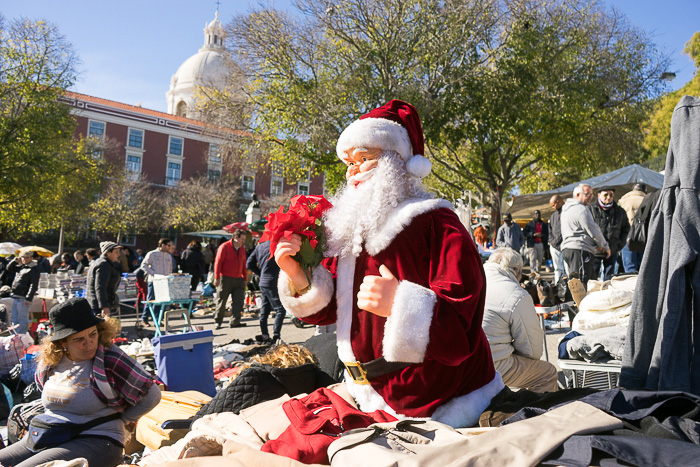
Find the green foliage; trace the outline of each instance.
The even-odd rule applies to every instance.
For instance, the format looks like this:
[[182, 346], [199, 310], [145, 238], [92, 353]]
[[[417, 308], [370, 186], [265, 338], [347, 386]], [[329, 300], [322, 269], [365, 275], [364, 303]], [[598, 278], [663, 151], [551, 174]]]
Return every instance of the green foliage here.
[[674, 92], [669, 93], [660, 98], [656, 103], [654, 110], [645, 126], [645, 130], [646, 134], [644, 142], [645, 147], [651, 155], [656, 157], [665, 156], [669, 143], [671, 131], [670, 127], [672, 114], [676, 105], [684, 95], [691, 95], [696, 96], [700, 95], [700, 32], [696, 32], [688, 42], [683, 52], [695, 63], [696, 69], [693, 78], [680, 89]]
[[335, 155], [335, 141], [344, 127], [364, 113], [394, 97], [412, 102], [421, 114], [428, 155], [433, 162], [433, 173], [426, 183], [443, 197], [459, 197], [465, 189], [475, 191], [479, 202], [494, 208], [515, 185], [528, 192], [543, 182], [557, 184], [557, 174], [577, 175], [626, 164], [642, 157], [640, 127], [648, 111], [648, 101], [660, 92], [659, 81], [652, 78], [665, 68], [666, 59], [659, 55], [646, 35], [631, 26], [620, 14], [587, 0], [485, 0], [476, 2], [427, 0], [348, 0], [330, 3], [322, 0], [300, 0], [297, 4], [304, 18], [299, 20], [273, 10], [261, 9], [232, 22], [233, 46], [250, 77], [248, 93], [254, 110], [253, 130], [273, 159], [284, 162], [286, 171], [296, 170], [302, 161], [312, 162], [316, 170], [326, 171], [331, 189], [342, 182], [344, 169]]
[[99, 190], [99, 182], [96, 178], [100, 161], [92, 159], [86, 151], [84, 141], [74, 142], [73, 137], [76, 123], [69, 113], [68, 107], [58, 102], [62, 92], [74, 82], [77, 59], [72, 48], [52, 25], [46, 22], [22, 19], [8, 23], [0, 22], [0, 172], [0, 237], [17, 236], [26, 231], [36, 232], [59, 227], [61, 222], [74, 219], [79, 209]]
[[118, 238], [122, 235], [131, 233], [138, 234], [157, 232], [163, 227], [163, 216], [164, 198], [162, 189], [136, 179], [130, 179], [123, 173], [115, 173], [97, 200], [89, 210], [93, 216], [96, 230], [112, 234]]

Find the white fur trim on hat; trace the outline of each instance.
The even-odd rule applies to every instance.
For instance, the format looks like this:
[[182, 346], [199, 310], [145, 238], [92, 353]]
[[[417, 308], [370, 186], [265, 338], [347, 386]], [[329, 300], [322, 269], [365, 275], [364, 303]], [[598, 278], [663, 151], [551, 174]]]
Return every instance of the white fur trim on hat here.
[[312, 277], [312, 283], [310, 289], [304, 294], [296, 298], [290, 289], [289, 278], [285, 272], [280, 270], [278, 281], [278, 288], [280, 299], [285, 309], [290, 311], [293, 315], [299, 318], [303, 318], [315, 314], [329, 304], [333, 295], [333, 279], [329, 271], [322, 266], [318, 266], [313, 272]]
[[425, 178], [430, 174], [432, 167], [432, 162], [422, 155], [415, 155], [406, 161], [406, 170], [411, 174], [419, 178]]
[[405, 162], [413, 157], [413, 152], [407, 129], [400, 124], [387, 119], [377, 118], [367, 118], [353, 122], [343, 131], [338, 140], [336, 148], [337, 154], [341, 160], [345, 160], [346, 154], [343, 152], [353, 148], [360, 148], [390, 150], [396, 151]]
[[429, 340], [429, 332], [437, 299], [436, 294], [430, 289], [408, 281], [401, 281], [397, 287], [390, 315], [386, 321], [383, 342], [383, 354], [387, 361], [393, 361], [419, 363], [424, 360]]

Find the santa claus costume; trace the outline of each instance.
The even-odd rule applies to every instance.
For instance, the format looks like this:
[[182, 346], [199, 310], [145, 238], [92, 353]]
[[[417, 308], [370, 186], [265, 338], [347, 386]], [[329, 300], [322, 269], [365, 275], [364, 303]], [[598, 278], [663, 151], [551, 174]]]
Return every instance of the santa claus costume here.
[[[382, 149], [376, 174], [358, 187], [347, 186], [324, 219], [329, 239], [328, 259], [313, 271], [310, 290], [299, 296], [282, 270], [279, 280], [280, 297], [286, 309], [305, 322], [321, 325], [337, 323], [338, 355], [350, 370], [344, 373], [349, 390], [362, 410], [368, 412], [381, 409], [400, 418], [432, 418], [455, 427], [472, 426], [504, 385], [493, 365], [488, 342], [482, 329], [485, 294], [485, 278], [481, 260], [473, 241], [447, 201], [431, 198], [422, 188], [419, 180], [430, 172], [430, 163], [423, 155], [423, 133], [416, 109], [408, 103], [394, 100], [355, 121], [341, 135], [337, 144], [338, 155], [343, 159], [347, 151], [356, 148]], [[359, 309], [356, 296], [365, 276], [379, 276], [381, 264], [399, 281], [388, 318]], [[361, 368], [380, 367], [379, 375], [364, 377]], [[344, 211], [355, 204], [356, 213]]]

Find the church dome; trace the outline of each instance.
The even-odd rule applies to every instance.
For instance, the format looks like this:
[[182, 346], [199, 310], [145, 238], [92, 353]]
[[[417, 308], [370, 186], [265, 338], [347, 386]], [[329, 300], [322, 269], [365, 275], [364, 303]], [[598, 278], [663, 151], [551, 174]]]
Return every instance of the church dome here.
[[219, 19], [219, 15], [217, 10], [215, 19], [206, 25], [204, 29], [204, 43], [197, 53], [183, 62], [171, 79], [170, 89], [166, 94], [168, 106], [168, 113], [196, 118], [196, 111], [195, 92], [198, 87], [214, 87], [222, 89], [226, 86], [227, 79], [232, 70], [232, 63], [224, 47], [224, 42], [226, 34]]

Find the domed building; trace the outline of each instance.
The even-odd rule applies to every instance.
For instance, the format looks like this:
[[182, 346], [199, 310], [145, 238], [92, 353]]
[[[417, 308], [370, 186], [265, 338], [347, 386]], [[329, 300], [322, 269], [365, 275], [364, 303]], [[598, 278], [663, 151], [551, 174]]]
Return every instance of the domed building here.
[[171, 79], [170, 88], [166, 94], [168, 113], [189, 118], [195, 118], [199, 117], [198, 106], [198, 87], [213, 87], [219, 89], [224, 89], [235, 66], [225, 50], [224, 43], [226, 33], [219, 19], [219, 14], [217, 10], [214, 20], [204, 27], [204, 43], [197, 53], [183, 62]]

